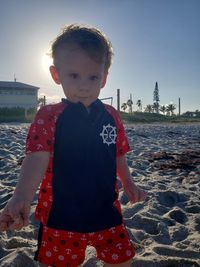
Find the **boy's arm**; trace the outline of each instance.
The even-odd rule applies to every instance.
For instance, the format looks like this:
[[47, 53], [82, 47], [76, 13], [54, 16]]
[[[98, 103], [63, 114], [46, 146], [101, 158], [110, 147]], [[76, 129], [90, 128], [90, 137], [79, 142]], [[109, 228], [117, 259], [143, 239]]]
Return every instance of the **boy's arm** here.
[[129, 199], [131, 203], [134, 203], [145, 200], [146, 196], [146, 192], [137, 186], [133, 181], [130, 173], [125, 155], [122, 156], [118, 157], [117, 158], [117, 174], [121, 181], [125, 192]]
[[31, 203], [37, 190], [40, 183], [44, 175], [48, 165], [50, 153], [42, 151], [40, 152], [35, 152], [27, 155], [24, 160], [22, 164], [19, 180], [17, 184], [13, 195], [3, 210], [0, 215], [0, 231], [9, 230], [7, 229], [15, 230], [19, 229], [28, 224], [28, 221]]

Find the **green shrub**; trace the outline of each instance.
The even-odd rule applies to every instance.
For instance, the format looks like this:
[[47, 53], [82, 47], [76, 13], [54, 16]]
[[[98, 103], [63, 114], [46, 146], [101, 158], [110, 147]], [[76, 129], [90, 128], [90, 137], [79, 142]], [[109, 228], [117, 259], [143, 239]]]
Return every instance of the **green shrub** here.
[[36, 111], [36, 109], [32, 108], [27, 110], [27, 111], [23, 108], [18, 107], [10, 108], [4, 107], [6, 108], [0, 108], [0, 122], [31, 122], [33, 119], [35, 115]]

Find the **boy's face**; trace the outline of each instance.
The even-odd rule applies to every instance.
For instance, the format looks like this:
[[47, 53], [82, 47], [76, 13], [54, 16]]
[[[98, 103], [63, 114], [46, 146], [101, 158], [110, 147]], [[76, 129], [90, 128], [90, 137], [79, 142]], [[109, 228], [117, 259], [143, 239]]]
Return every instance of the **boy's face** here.
[[107, 74], [104, 68], [104, 62], [98, 63], [88, 56], [86, 52], [81, 49], [77, 47], [67, 49], [65, 48], [59, 49], [56, 56], [55, 63], [56, 67], [51, 65], [50, 70], [52, 77], [57, 84], [61, 84], [63, 88], [66, 98], [70, 101], [74, 103], [81, 102], [86, 107], [90, 106], [98, 97], [100, 93], [101, 88], [103, 88], [106, 82]]

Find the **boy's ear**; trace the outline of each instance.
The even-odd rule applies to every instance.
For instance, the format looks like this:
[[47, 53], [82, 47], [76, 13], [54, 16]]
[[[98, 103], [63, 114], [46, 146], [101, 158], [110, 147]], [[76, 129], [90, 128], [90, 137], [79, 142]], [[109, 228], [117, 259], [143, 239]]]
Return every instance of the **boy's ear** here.
[[104, 78], [102, 82], [101, 88], [104, 88], [106, 84], [108, 73], [105, 73]]
[[49, 70], [53, 79], [54, 80], [56, 84], [60, 84], [60, 81], [58, 73], [55, 66], [53, 65], [52, 64], [49, 68]]

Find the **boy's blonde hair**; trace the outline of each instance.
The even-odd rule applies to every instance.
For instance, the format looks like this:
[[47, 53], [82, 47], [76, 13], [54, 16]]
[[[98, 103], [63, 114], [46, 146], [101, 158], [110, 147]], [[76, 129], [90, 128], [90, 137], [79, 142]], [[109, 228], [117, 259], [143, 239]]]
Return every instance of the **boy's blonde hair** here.
[[52, 55], [54, 65], [56, 66], [55, 62], [57, 51], [61, 48], [65, 48], [69, 45], [76, 45], [82, 49], [95, 61], [99, 63], [105, 62], [105, 71], [108, 71], [110, 67], [112, 62], [113, 50], [111, 42], [108, 39], [100, 30], [88, 26], [76, 24], [71, 24], [64, 27], [61, 32], [56, 38], [53, 42], [51, 46], [51, 57]]

